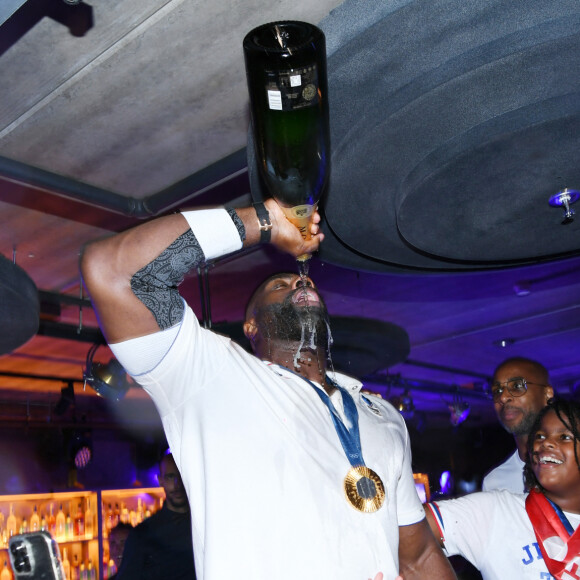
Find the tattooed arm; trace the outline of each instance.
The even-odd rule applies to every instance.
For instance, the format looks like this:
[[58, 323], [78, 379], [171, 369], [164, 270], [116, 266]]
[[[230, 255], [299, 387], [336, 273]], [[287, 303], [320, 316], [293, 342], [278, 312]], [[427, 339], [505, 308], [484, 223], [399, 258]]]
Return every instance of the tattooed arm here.
[[[200, 243], [183, 214], [174, 214], [150, 221], [125, 232], [90, 244], [85, 248], [81, 261], [81, 272], [99, 319], [99, 323], [108, 343], [115, 343], [150, 334], [171, 326], [180, 321], [182, 316], [182, 302], [177, 292], [177, 287], [186, 272], [206, 259]], [[265, 204], [269, 212], [272, 224], [271, 243], [283, 251], [295, 256], [316, 251], [323, 237], [317, 230], [320, 218], [317, 214], [312, 229], [313, 239], [307, 242], [303, 240], [297, 229], [287, 221], [274, 200], [267, 200]], [[259, 226], [254, 207], [236, 209], [231, 215], [233, 222], [224, 226], [237, 228], [244, 247], [258, 244], [260, 235]], [[221, 231], [209, 232], [205, 230], [200, 235], [219, 238]]]

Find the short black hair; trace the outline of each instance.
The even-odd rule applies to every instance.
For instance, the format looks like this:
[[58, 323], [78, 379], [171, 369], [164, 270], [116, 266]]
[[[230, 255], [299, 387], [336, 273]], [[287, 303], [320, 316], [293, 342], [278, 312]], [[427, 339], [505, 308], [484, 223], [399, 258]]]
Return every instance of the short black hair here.
[[133, 526], [129, 523], [124, 522], [120, 522], [115, 526], [108, 532], [109, 536], [114, 532], [127, 531], [127, 532], [132, 530]]
[[[580, 403], [573, 401], [560, 398], [551, 398], [548, 403], [540, 412], [530, 431], [527, 444], [528, 452], [524, 469], [524, 476], [527, 489], [536, 489], [540, 491], [544, 491], [533, 472], [531, 456], [533, 451], [533, 445], [536, 435], [540, 428], [543, 417], [550, 411], [554, 411], [561, 422], [573, 435], [575, 441], [580, 442]], [[580, 460], [577, 447], [575, 445], [574, 452], [579, 471], [580, 469]]]

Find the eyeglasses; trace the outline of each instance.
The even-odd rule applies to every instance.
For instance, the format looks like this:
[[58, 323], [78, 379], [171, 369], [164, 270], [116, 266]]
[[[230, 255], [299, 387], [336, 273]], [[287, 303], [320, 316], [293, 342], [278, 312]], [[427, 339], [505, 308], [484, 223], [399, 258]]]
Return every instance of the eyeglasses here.
[[527, 385], [532, 384], [540, 386], [547, 386], [545, 385], [526, 381], [526, 378], [518, 377], [507, 380], [504, 384], [505, 386], [497, 382], [492, 385], [491, 394], [494, 401], [499, 401], [503, 393], [506, 389], [511, 396], [516, 397], [523, 396], [527, 391]]

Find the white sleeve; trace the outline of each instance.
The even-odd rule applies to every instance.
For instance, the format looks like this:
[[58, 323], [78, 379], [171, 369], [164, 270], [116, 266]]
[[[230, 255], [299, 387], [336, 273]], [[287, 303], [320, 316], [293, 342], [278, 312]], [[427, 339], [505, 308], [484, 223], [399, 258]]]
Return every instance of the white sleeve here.
[[117, 359], [131, 376], [137, 376], [151, 371], [159, 364], [169, 350], [179, 332], [181, 323], [164, 330], [156, 333], [114, 344], [108, 345]]
[[406, 439], [403, 454], [403, 462], [401, 474], [397, 487], [397, 517], [399, 525], [410, 525], [423, 520], [425, 516], [423, 507], [417, 492], [413, 476], [411, 454], [409, 435], [405, 428]]
[[444, 541], [445, 552], [448, 556], [461, 555], [472, 563], [477, 566], [486, 553], [495, 523], [496, 510], [500, 500], [496, 492], [478, 492], [454, 499], [432, 502], [429, 506], [441, 530]]

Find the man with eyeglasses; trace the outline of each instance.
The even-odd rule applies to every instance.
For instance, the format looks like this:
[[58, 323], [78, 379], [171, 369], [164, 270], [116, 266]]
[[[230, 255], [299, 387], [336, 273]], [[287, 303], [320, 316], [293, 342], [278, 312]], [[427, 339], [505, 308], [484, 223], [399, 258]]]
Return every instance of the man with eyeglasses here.
[[539, 362], [522, 357], [514, 357], [503, 361], [495, 370], [491, 387], [494, 406], [499, 421], [506, 431], [514, 435], [516, 450], [509, 458], [489, 472], [483, 479], [482, 487], [483, 491], [506, 489], [515, 493], [524, 493], [523, 471], [527, 449], [527, 440], [529, 431], [541, 410], [554, 395], [547, 369]]

